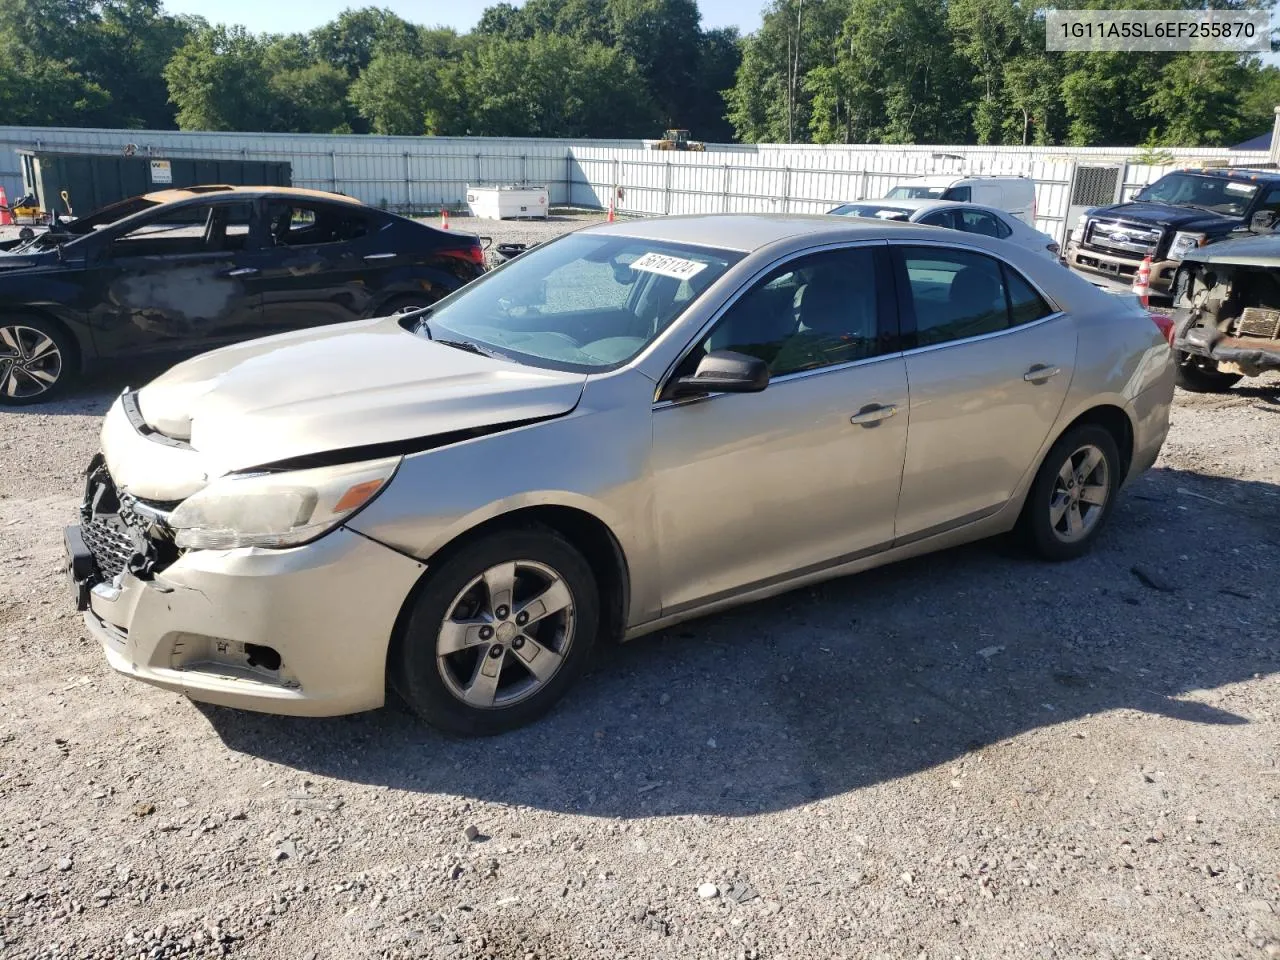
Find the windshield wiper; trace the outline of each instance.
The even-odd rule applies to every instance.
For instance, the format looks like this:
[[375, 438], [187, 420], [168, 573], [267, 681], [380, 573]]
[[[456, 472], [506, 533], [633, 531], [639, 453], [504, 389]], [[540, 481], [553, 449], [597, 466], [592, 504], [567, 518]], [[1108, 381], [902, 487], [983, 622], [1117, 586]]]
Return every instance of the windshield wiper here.
[[482, 347], [474, 342], [445, 339], [440, 339], [432, 337], [433, 342], [468, 352], [492, 358], [506, 359], [495, 351]]

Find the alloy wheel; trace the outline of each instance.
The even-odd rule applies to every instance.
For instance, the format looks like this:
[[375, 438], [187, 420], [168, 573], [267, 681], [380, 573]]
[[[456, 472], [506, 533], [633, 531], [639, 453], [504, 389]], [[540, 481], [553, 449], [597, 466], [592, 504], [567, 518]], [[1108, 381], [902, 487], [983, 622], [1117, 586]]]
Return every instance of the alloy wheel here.
[[561, 667], [573, 641], [576, 620], [574, 597], [563, 577], [547, 564], [525, 560], [497, 564], [475, 578], [455, 597], [436, 637], [437, 668], [450, 694], [469, 706], [482, 709], [501, 709], [527, 699], [548, 683]]
[[0, 396], [17, 399], [28, 399], [44, 393], [56, 384], [62, 372], [63, 358], [60, 350], [53, 339], [38, 329], [18, 324], [0, 325]]
[[1050, 499], [1050, 526], [1055, 536], [1063, 542], [1072, 543], [1087, 537], [1102, 517], [1110, 494], [1109, 466], [1104, 451], [1089, 443], [1079, 448], [1069, 456], [1058, 472]]

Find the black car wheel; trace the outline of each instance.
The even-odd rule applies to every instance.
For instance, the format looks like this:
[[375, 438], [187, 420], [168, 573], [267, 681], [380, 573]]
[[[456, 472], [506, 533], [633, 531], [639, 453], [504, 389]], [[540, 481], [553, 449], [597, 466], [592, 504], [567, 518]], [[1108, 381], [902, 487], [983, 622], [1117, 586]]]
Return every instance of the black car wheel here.
[[526, 724], [551, 708], [585, 668], [599, 626], [599, 595], [594, 573], [580, 552], [555, 531], [540, 527], [496, 531], [471, 541], [433, 562], [435, 568], [418, 593], [389, 660], [389, 678], [394, 689], [425, 721], [450, 732], [469, 735], [493, 734]]
[[1067, 431], [1047, 454], [1029, 491], [1020, 521], [1022, 531], [1029, 546], [1041, 558], [1052, 561], [1070, 560], [1083, 555], [1091, 549], [1111, 512], [1121, 480], [1121, 460], [1115, 440], [1109, 430], [1094, 424], [1081, 424]]
[[50, 400], [66, 387], [74, 372], [74, 351], [68, 335], [56, 325], [37, 317], [0, 318], [0, 404], [23, 405]]
[[1180, 387], [1191, 392], [1214, 393], [1227, 391], [1242, 379], [1242, 375], [1221, 372], [1213, 361], [1194, 356], [1184, 352], [1178, 352], [1175, 373], [1176, 384]]

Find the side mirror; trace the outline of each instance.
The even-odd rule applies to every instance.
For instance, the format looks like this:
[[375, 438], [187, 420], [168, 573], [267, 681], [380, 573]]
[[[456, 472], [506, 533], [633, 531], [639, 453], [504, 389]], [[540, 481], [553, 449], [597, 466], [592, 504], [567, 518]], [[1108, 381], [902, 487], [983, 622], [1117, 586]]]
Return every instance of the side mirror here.
[[678, 378], [668, 388], [667, 399], [696, 396], [712, 393], [752, 393], [764, 390], [768, 385], [770, 376], [768, 366], [763, 359], [727, 350], [711, 351], [703, 357], [692, 375]]
[[1253, 214], [1250, 223], [1250, 230], [1269, 232], [1273, 230], [1277, 221], [1277, 213], [1269, 210], [1262, 210]]

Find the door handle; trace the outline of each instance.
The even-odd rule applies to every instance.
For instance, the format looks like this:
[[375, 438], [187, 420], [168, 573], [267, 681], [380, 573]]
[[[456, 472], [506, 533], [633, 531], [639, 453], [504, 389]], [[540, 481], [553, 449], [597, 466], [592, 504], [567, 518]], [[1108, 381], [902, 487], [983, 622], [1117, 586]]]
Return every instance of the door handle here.
[[1023, 376], [1024, 381], [1035, 383], [1041, 383], [1045, 382], [1061, 373], [1061, 367], [1040, 364], [1034, 364]]
[[362, 259], [369, 261], [393, 258], [398, 255], [393, 252], [388, 252], [386, 253], [381, 253], [366, 255]]
[[897, 405], [888, 405], [872, 404], [863, 408], [849, 419], [852, 425], [873, 426], [895, 415], [898, 411]]
[[226, 271], [222, 276], [229, 277], [237, 277], [253, 275], [260, 272], [258, 268], [248, 267], [243, 267]]

